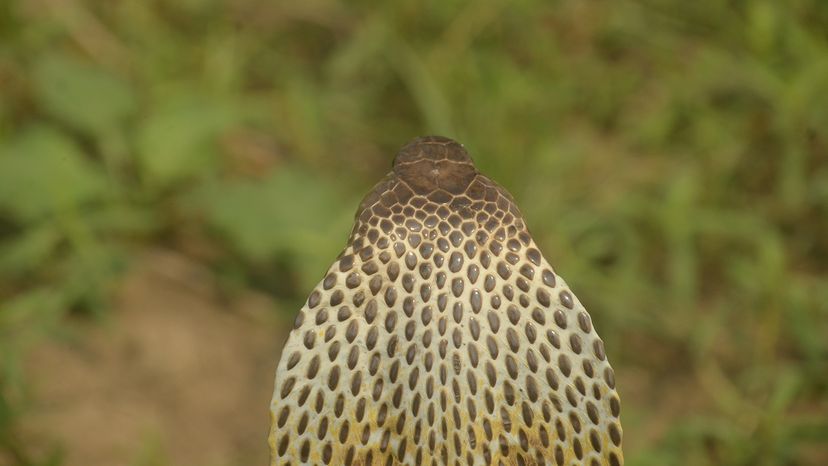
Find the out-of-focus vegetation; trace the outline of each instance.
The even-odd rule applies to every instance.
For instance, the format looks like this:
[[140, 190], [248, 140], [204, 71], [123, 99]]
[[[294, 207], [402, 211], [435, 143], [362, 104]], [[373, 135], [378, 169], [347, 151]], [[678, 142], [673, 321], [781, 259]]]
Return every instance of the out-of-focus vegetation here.
[[464, 141], [481, 169], [513, 192], [545, 253], [591, 311], [619, 375], [628, 465], [828, 465], [828, 1], [700, 0], [419, 2], [271, 2], [251, 0], [3, 0], [0, 4], [0, 465], [54, 465], [72, 445], [34, 448], [17, 427], [33, 400], [27, 394], [21, 355], [44, 337], [54, 337], [67, 317], [95, 319], [114, 311], [107, 299], [137, 251], [150, 247], [173, 248], [209, 266], [228, 290], [253, 287], [273, 295], [288, 318], [343, 245], [358, 200], [388, 169], [396, 148], [417, 135], [440, 133]]

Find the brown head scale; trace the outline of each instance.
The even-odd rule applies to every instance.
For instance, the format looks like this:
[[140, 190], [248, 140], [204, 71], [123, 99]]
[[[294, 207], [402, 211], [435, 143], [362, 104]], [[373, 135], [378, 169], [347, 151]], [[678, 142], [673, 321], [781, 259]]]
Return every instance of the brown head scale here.
[[398, 178], [407, 184], [418, 194], [427, 194], [439, 189], [446, 191], [454, 196], [464, 192], [477, 175], [477, 171], [470, 156], [461, 144], [451, 139], [440, 136], [427, 136], [413, 140], [402, 148], [395, 157], [393, 167]]

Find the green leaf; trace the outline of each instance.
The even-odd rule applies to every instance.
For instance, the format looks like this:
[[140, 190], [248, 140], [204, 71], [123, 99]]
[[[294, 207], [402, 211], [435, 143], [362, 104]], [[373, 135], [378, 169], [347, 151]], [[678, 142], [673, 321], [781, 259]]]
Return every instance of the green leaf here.
[[[344, 199], [324, 180], [301, 171], [283, 168], [263, 181], [238, 181], [207, 186], [194, 193], [195, 209], [203, 213], [211, 227], [224, 237], [246, 259], [253, 262], [265, 262], [280, 253], [286, 253], [297, 261], [297, 267], [304, 285], [311, 285], [322, 276], [332, 260], [345, 243], [348, 227], [352, 221], [354, 201]], [[343, 208], [344, 203], [350, 207]]]
[[4, 242], [0, 243], [0, 276], [19, 276], [30, 272], [44, 265], [59, 243], [61, 236], [57, 228], [53, 228], [49, 225], [44, 225], [37, 228], [30, 228]]
[[126, 82], [106, 70], [65, 55], [44, 55], [35, 63], [33, 72], [36, 95], [40, 104], [46, 112], [64, 122], [90, 134], [97, 135], [117, 125], [133, 113], [136, 107], [136, 103], [132, 90]]
[[105, 191], [106, 183], [104, 177], [93, 164], [89, 163], [75, 144], [61, 133], [46, 127], [36, 127], [25, 132], [7, 146], [0, 146], [0, 211], [6, 211], [19, 220], [26, 221], [45, 215], [66, 211], [87, 202], [101, 198]]
[[153, 187], [165, 187], [184, 178], [213, 171], [217, 165], [217, 137], [237, 119], [236, 114], [229, 106], [219, 104], [203, 98], [188, 96], [164, 104], [147, 118], [139, 130], [139, 158], [145, 179]]

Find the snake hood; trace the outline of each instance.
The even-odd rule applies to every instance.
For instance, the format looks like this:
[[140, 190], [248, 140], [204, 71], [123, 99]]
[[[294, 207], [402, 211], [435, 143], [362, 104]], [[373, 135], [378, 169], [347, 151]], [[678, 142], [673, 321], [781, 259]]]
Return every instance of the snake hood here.
[[402, 148], [394, 159], [393, 168], [360, 203], [346, 247], [311, 294], [297, 316], [279, 362], [271, 408], [271, 465], [561, 465], [622, 466], [620, 404], [612, 369], [587, 311], [543, 256], [528, 231], [516, 203], [507, 191], [478, 171], [463, 146], [448, 138], [432, 136], [416, 139]]

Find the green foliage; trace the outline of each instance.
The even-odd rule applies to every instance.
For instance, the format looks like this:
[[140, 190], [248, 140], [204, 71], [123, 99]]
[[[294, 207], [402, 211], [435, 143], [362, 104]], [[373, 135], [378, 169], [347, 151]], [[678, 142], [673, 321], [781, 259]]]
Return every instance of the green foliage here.
[[49, 128], [34, 127], [27, 129], [5, 146], [0, 154], [0, 208], [15, 221], [25, 223], [37, 220], [46, 216], [55, 216], [75, 212], [85, 204], [102, 199], [106, 186], [106, 180], [96, 167], [88, 163], [79, 147], [64, 134]]
[[[342, 246], [359, 197], [388, 170], [393, 152], [413, 136], [438, 132], [464, 141], [482, 170], [514, 192], [543, 251], [590, 309], [619, 374], [628, 464], [817, 465], [828, 461], [828, 131], [828, 3], [820, 0], [719, 2], [712, 0], [417, 2], [236, 2], [88, 1], [50, 3], [48, 9], [15, 0], [0, 2], [0, 461], [18, 466], [60, 460], [33, 457], [15, 427], [25, 404], [19, 356], [40, 337], [57, 329], [67, 312], [106, 313], [108, 289], [135, 251], [148, 247], [176, 247], [244, 286], [259, 287], [292, 306], [301, 301]], [[151, 452], [136, 463], [164, 463]]]
[[[211, 183], [202, 186], [192, 194], [188, 207], [204, 216], [208, 226], [223, 237], [241, 259], [249, 264], [261, 265], [288, 254], [299, 275], [298, 286], [302, 289], [311, 289], [319, 279], [320, 271], [324, 272], [342, 248], [353, 220], [353, 213], [336, 208], [343, 201], [330, 184], [299, 170], [283, 167], [265, 179]], [[338, 241], [333, 241], [329, 230], [342, 233]], [[315, 212], [314, 216], [308, 216], [307, 212]]]
[[43, 55], [34, 65], [32, 71], [36, 96], [43, 111], [47, 114], [90, 135], [95, 135], [107, 132], [117, 127], [133, 114], [136, 108], [136, 102], [131, 88], [116, 76], [100, 68], [81, 61], [69, 55]]
[[215, 143], [222, 130], [234, 121], [235, 117], [232, 110], [202, 97], [185, 94], [176, 95], [156, 106], [155, 111], [143, 121], [138, 130], [138, 149], [137, 154], [143, 177], [150, 186], [164, 188], [191, 177], [214, 173], [218, 163]]

